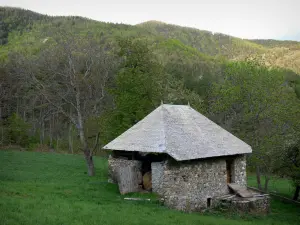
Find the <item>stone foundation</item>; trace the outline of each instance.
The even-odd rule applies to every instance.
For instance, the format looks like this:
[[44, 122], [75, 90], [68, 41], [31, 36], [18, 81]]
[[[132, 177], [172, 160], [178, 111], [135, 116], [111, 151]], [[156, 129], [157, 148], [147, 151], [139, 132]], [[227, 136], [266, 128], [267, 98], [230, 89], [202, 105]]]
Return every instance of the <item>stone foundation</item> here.
[[218, 205], [222, 208], [226, 208], [231, 211], [241, 213], [246, 213], [258, 215], [265, 215], [269, 213], [270, 211], [270, 199], [269, 195], [256, 193], [257, 195], [253, 197], [249, 198], [243, 198], [235, 196], [227, 197], [224, 199], [221, 198], [217, 200], [219, 204]]
[[[151, 163], [152, 185], [152, 191], [160, 195], [163, 200], [165, 205], [171, 208], [183, 211], [200, 211], [207, 208], [215, 206], [218, 202], [218, 197], [229, 194], [229, 190], [227, 186], [227, 179], [226, 160], [232, 160], [231, 171], [232, 182], [236, 183], [242, 186], [246, 186], [246, 160], [245, 156], [234, 156], [230, 157], [221, 157], [178, 162], [171, 159], [167, 161]], [[140, 183], [142, 178], [141, 168], [142, 170], [142, 161], [110, 157], [108, 161], [108, 170], [109, 182], [117, 183], [117, 179], [116, 172], [126, 167], [133, 167]], [[236, 208], [243, 207], [238, 203], [231, 202], [232, 205], [236, 204]]]

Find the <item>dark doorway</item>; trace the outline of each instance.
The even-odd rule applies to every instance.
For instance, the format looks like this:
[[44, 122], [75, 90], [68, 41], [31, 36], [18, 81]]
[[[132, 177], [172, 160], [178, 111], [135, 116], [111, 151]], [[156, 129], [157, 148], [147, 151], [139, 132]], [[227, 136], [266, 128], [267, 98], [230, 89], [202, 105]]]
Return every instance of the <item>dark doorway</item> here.
[[207, 198], [207, 208], [210, 208], [211, 206], [211, 198]]
[[146, 161], [142, 161], [142, 169], [141, 167], [142, 171], [141, 170], [142, 174], [143, 175], [148, 172], [151, 172], [151, 161], [149, 160], [144, 160]]
[[229, 159], [230, 160], [226, 160], [226, 169], [227, 179], [227, 183], [232, 183], [232, 168], [233, 160]]

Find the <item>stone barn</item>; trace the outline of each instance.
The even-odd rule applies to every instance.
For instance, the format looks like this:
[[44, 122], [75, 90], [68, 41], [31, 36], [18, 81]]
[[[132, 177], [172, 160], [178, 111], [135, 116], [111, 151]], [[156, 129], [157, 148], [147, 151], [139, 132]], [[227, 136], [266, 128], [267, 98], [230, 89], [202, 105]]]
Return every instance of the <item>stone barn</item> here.
[[230, 194], [228, 184], [238, 185], [238, 187], [246, 187], [246, 155], [252, 152], [251, 147], [247, 144], [210, 120], [189, 106], [185, 105], [176, 105], [162, 104], [143, 119], [104, 147], [104, 149], [112, 150], [109, 160], [109, 182], [118, 183], [121, 193], [144, 191], [151, 191], [160, 195], [167, 206], [180, 210], [189, 211], [198, 211], [216, 205], [220, 197]]

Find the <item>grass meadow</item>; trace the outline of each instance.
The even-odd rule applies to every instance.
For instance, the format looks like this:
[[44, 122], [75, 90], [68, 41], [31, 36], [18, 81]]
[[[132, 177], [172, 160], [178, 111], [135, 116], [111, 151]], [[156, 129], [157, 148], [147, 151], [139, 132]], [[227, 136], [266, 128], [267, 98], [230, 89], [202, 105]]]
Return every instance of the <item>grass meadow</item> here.
[[[107, 159], [95, 156], [96, 177], [87, 177], [85, 163], [81, 155], [58, 154], [54, 153], [26, 152], [7, 150], [0, 152], [0, 225], [39, 225], [43, 224], [56, 225], [62, 224], [83, 225], [91, 224], [104, 225], [118, 224], [129, 225], [137, 224], [148, 225], [175, 225], [199, 224], [216, 225], [225, 224], [231, 225], [252, 224], [258, 225], [279, 224], [299, 224], [300, 216], [300, 207], [294, 204], [285, 203], [272, 198], [272, 212], [267, 216], [236, 215], [217, 212], [195, 213], [184, 213], [169, 209], [159, 204], [154, 195], [148, 194], [139, 194], [140, 197], [151, 197], [153, 201], [147, 202], [127, 201], [119, 194], [117, 185], [107, 183]], [[290, 187], [288, 181], [280, 181], [276, 191], [281, 191], [286, 194]], [[249, 180], [251, 184], [255, 182], [254, 177], [250, 175]]]

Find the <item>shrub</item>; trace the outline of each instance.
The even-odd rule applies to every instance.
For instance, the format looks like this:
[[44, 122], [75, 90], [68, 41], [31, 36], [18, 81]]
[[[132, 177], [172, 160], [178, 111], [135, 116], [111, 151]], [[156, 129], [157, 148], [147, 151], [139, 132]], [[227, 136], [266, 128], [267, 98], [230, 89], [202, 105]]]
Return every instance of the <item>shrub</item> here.
[[28, 132], [30, 128], [30, 124], [24, 121], [18, 114], [14, 113], [8, 118], [8, 122], [7, 137], [10, 143], [19, 145], [23, 147], [27, 147], [29, 144], [30, 139], [29, 138]]

